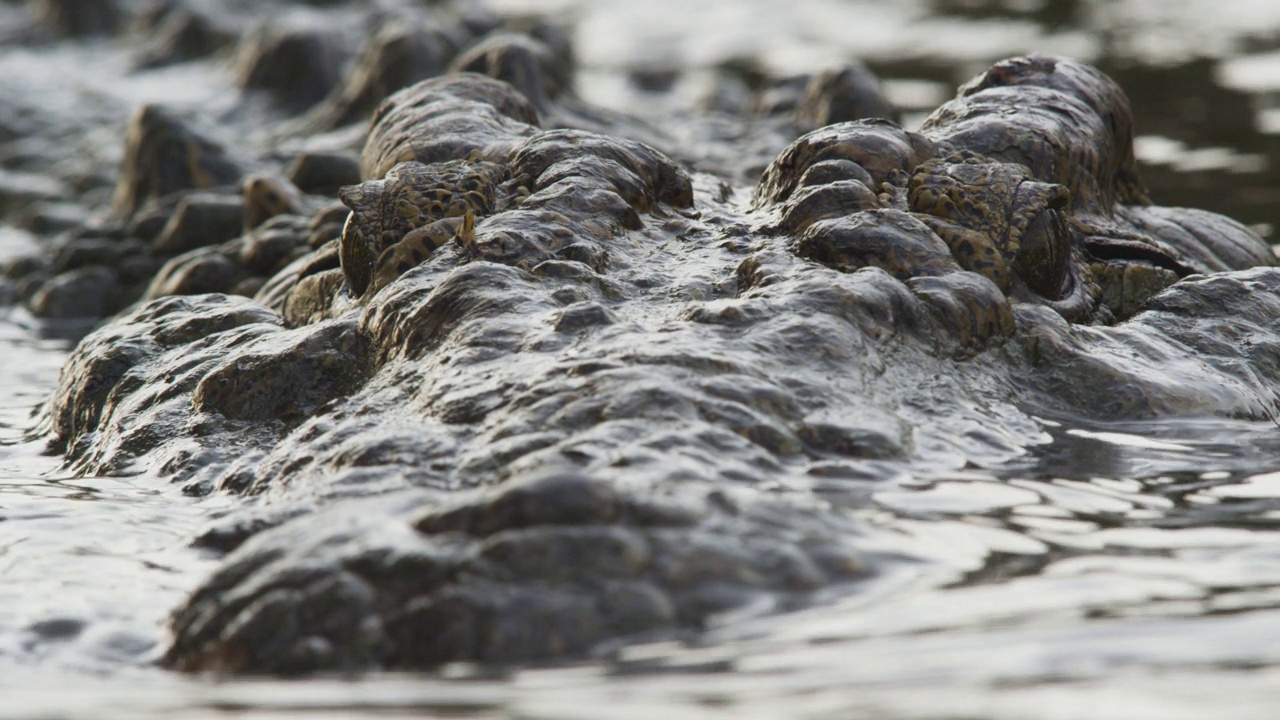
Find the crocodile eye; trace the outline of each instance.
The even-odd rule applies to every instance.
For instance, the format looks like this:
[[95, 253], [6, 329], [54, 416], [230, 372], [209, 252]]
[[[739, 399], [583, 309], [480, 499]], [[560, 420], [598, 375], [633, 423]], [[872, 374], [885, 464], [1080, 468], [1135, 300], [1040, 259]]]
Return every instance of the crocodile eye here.
[[1028, 225], [1023, 234], [1019, 251], [1014, 263], [1015, 269], [1031, 291], [1049, 300], [1060, 300], [1069, 293], [1069, 240], [1065, 225], [1059, 211], [1047, 209], [1035, 217]]

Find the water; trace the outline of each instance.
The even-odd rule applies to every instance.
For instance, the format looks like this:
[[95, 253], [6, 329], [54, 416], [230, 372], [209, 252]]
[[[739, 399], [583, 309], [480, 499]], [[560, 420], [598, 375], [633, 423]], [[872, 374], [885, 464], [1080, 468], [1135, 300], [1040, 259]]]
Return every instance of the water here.
[[[898, 563], [857, 591], [784, 616], [736, 613], [698, 637], [623, 647], [596, 661], [505, 671], [453, 665], [432, 676], [221, 681], [174, 676], [153, 668], [167, 614], [217, 562], [188, 544], [231, 500], [217, 495], [197, 501], [149, 474], [109, 478], [70, 478], [28, 433], [79, 327], [50, 327], [11, 309], [0, 315], [0, 643], [0, 718], [294, 717], [749, 718], [1271, 718], [1280, 685], [1280, 431], [1272, 424], [1210, 419], [1099, 425], [1065, 417], [1040, 420], [1052, 442], [999, 468], [863, 485], [839, 479], [809, 489], [884, 530], [881, 551], [907, 550], [927, 561]], [[954, 86], [998, 57], [1033, 50], [1070, 54], [1097, 63], [1117, 77], [1133, 98], [1139, 131], [1137, 151], [1155, 201], [1221, 210], [1266, 231], [1280, 226], [1280, 6], [1265, 1], [993, 2], [946, 0], [902, 2], [673, 2], [501, 0], [501, 9], [550, 11], [576, 22], [584, 96], [593, 101], [656, 117], [694, 104], [714, 66], [746, 57], [781, 72], [800, 72], [856, 56], [875, 68], [911, 123], [952, 93]], [[117, 155], [116, 130], [133, 103], [162, 97], [219, 114], [236, 105], [221, 64], [201, 64], [120, 80], [126, 66], [119, 47], [93, 45], [0, 50], [0, 92], [55, 120], [47, 137], [74, 138], [86, 175], [108, 172]], [[677, 68], [670, 94], [644, 92], [629, 77], [634, 66]], [[0, 228], [0, 257], [15, 257], [40, 241], [23, 230]], [[41, 177], [10, 145], [0, 167]], [[17, 23], [12, 4], [0, 6], [0, 29]]]

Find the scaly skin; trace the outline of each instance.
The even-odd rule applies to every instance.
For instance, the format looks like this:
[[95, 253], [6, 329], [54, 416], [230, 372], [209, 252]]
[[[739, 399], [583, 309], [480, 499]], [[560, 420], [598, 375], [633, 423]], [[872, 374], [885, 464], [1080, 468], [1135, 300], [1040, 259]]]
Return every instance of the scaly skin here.
[[781, 206], [780, 232], [800, 235], [799, 254], [848, 272], [873, 264], [903, 279], [948, 273], [950, 263], [985, 276], [1013, 301], [1047, 305], [1072, 322], [1108, 323], [1134, 316], [1157, 293], [1190, 274], [1275, 264], [1264, 242], [1236, 222], [1203, 212], [1150, 207], [1132, 156], [1131, 120], [1124, 94], [1097, 70], [1066, 60], [1034, 57], [1004, 61], [962, 89], [957, 98], [934, 113], [917, 134], [882, 119], [836, 124], [809, 133], [784, 150], [766, 170], [757, 190], [756, 207]]
[[908, 207], [945, 241], [962, 267], [986, 276], [1005, 292], [1010, 292], [1015, 273], [1035, 278], [1029, 285], [1051, 301], [1059, 299], [1072, 289], [1068, 282], [1069, 249], [1062, 214], [1070, 199], [1067, 190], [1059, 185], [1036, 182], [1027, 168], [1018, 164], [994, 162], [969, 152], [942, 159], [929, 160], [917, 167], [908, 184]]
[[370, 293], [375, 294], [398, 277], [425, 260], [436, 250], [451, 241], [464, 246], [474, 243], [476, 212], [468, 209], [463, 217], [447, 217], [410, 231], [398, 242], [384, 250], [375, 262]]
[[[1037, 181], [1024, 165], [995, 161], [969, 151], [941, 159], [930, 160], [917, 167], [909, 182], [907, 203], [911, 211], [945, 242], [960, 266], [985, 276], [1012, 298], [1051, 306], [1068, 319], [1083, 320], [1097, 316], [1100, 304], [1115, 316], [1128, 317], [1141, 308], [1147, 299], [1191, 272], [1175, 252], [1148, 237], [1091, 225], [1088, 218], [1070, 216], [1071, 194], [1064, 185]], [[1105, 245], [1138, 262], [1115, 263], [1095, 257], [1086, 250], [1085, 237], [1094, 237], [1095, 247]]]
[[[342, 269], [353, 294], [362, 297], [373, 283], [379, 257], [411, 232], [443, 219], [465, 217], [468, 213], [481, 216], [491, 213], [495, 207], [497, 185], [505, 179], [506, 167], [483, 161], [454, 161], [427, 165], [414, 161], [398, 164], [382, 179], [342, 188], [339, 197], [352, 211], [343, 230], [339, 253]], [[385, 286], [387, 271], [385, 267], [380, 275]], [[427, 245], [417, 244], [418, 250], [427, 250]]]
[[[432, 79], [394, 95], [376, 117], [361, 161], [367, 177], [386, 177], [345, 191], [351, 214], [340, 252], [332, 244], [279, 275], [285, 314], [218, 294], [155, 300], [91, 335], [74, 355], [46, 419], [57, 446], [86, 474], [148, 462], [198, 491], [256, 495], [273, 516], [234, 515], [208, 543], [234, 551], [174, 615], [165, 664], [182, 670], [263, 673], [427, 668], [454, 661], [509, 663], [578, 656], [632, 635], [695, 629], [744, 609], [798, 607], [877, 570], [875, 528], [862, 523], [868, 482], [971, 465], [992, 468], [1026, 457], [1042, 441], [1041, 408], [1089, 419], [1222, 415], [1273, 420], [1280, 414], [1280, 273], [1265, 242], [1239, 224], [1207, 212], [1150, 206], [1135, 172], [1127, 101], [1099, 71], [1067, 60], [1024, 58], [997, 64], [912, 133], [887, 120], [834, 123], [795, 140], [766, 168], [749, 209], [727, 183], [637, 142], [586, 130], [536, 130], [514, 116], [509, 90], [472, 75]], [[455, 237], [460, 247], [395, 282], [401, 271]], [[530, 187], [520, 203], [505, 202], [513, 184]], [[343, 277], [362, 302], [342, 302]], [[465, 161], [473, 150], [496, 165]]]

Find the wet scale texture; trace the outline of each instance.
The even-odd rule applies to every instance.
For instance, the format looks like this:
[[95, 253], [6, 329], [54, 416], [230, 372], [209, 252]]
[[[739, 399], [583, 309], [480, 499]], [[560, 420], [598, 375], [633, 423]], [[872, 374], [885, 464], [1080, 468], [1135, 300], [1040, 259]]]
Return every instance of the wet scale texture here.
[[[1268, 260], [1266, 245], [1224, 217], [1144, 207], [1128, 144], [1126, 104], [1115, 85], [1087, 65], [1038, 57], [1004, 62], [965, 88], [916, 135], [883, 120], [832, 125], [797, 140], [767, 168], [750, 205], [736, 203], [723, 179], [690, 170], [643, 144], [584, 129], [545, 129], [512, 86], [465, 73], [417, 84], [390, 98], [377, 115], [361, 163], [369, 180], [452, 158], [505, 165], [516, 192], [475, 220], [473, 237], [441, 243], [422, 263], [373, 291], [308, 278], [337, 276], [334, 266], [303, 258], [268, 283], [257, 300], [216, 295], [160, 298], [131, 311], [84, 339], [45, 415], [46, 428], [79, 472], [107, 473], [144, 459], [194, 493], [230, 493], [259, 498], [253, 509], [229, 516], [200, 541], [231, 554], [174, 616], [166, 665], [185, 670], [291, 673], [328, 669], [419, 668], [450, 661], [515, 662], [581, 655], [607, 641], [698, 628], [727, 613], [796, 608], [885, 572], [883, 529], [800, 488], [1006, 464], [1049, 438], [1030, 408], [1114, 419], [1191, 414], [1274, 417], [1276, 271], [1244, 268]], [[1155, 287], [1103, 286], [1094, 266], [1165, 270]], [[1242, 269], [1184, 280], [1146, 301], [1181, 274]], [[413, 210], [398, 235], [433, 220]]]
[[[972, 515], [1071, 502], [1090, 492], [1065, 481], [998, 485], [956, 478], [964, 467], [1005, 467], [1051, 437], [1032, 411], [1107, 419], [1218, 415], [1267, 420], [1275, 415], [1275, 282], [1265, 245], [1241, 226], [1210, 213], [1147, 206], [1133, 163], [1127, 105], [1115, 85], [1087, 66], [1045, 58], [1006, 61], [973, 82], [915, 133], [883, 121], [832, 124], [779, 149], [755, 190], [681, 159], [698, 153], [674, 146], [665, 153], [624, 137], [652, 132], [556, 97], [564, 68], [528, 39], [489, 42], [463, 65], [513, 82], [457, 73], [406, 89], [378, 110], [359, 163], [364, 182], [379, 182], [405, 163], [492, 162], [512, 178], [495, 207], [481, 207], [472, 232], [433, 242], [423, 261], [365, 292], [338, 265], [332, 211], [297, 207], [229, 252], [195, 254], [169, 265], [143, 304], [89, 336], [73, 356], [42, 426], [78, 473], [119, 473], [145, 462], [192, 494], [243, 495], [245, 505], [198, 539], [227, 559], [175, 614], [166, 663], [174, 668], [290, 673], [322, 669], [421, 668], [452, 660], [511, 662], [580, 656], [604, 642], [671, 633], [859, 592], [945, 544]], [[267, 280], [254, 298], [193, 294], [197, 272], [226, 266]], [[1155, 498], [1077, 506], [1083, 518], [1023, 519], [1055, 537]], [[902, 493], [858, 490], [908, 473], [952, 480]], [[1048, 540], [991, 532], [986, 546], [1034, 557]], [[205, 142], [175, 131], [187, 168], [216, 155]], [[153, 182], [123, 183], [126, 210], [161, 192]], [[144, 161], [125, 168], [133, 181], [153, 175]], [[896, 515], [888, 529], [874, 519], [878, 507]], [[951, 566], [984, 567], [979, 552]], [[1180, 598], [1179, 589], [1133, 592]], [[913, 535], [905, 549], [883, 536]]]

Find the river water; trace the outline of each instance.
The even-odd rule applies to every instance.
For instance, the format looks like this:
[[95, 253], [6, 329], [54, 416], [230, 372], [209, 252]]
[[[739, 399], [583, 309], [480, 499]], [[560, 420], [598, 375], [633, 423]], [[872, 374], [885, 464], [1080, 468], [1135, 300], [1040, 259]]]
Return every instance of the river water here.
[[[60, 365], [83, 326], [50, 326], [11, 308], [0, 318], [0, 718], [409, 717], [674, 718], [1271, 718], [1280, 697], [1280, 430], [1275, 425], [1209, 418], [1104, 426], [1067, 418], [1041, 419], [1051, 442], [1001, 468], [924, 478], [910, 477], [830, 494], [923, 562], [901, 562], [849, 595], [781, 616], [747, 610], [692, 638], [623, 647], [596, 661], [504, 671], [455, 665], [429, 676], [231, 681], [173, 676], [153, 668], [167, 614], [217, 562], [188, 543], [231, 500], [218, 495], [196, 500], [143, 471], [123, 478], [69, 477], [32, 434], [34, 408], [52, 391]], [[1280, 5], [1264, 0], [1086, 2], [1017, 0], [853, 1], [500, 0], [498, 10], [548, 12], [574, 24], [586, 99], [655, 118], [695, 105], [711, 68], [744, 57], [780, 72], [800, 72], [854, 57], [871, 65], [911, 124], [994, 58], [1034, 50], [1069, 54], [1098, 64], [1118, 78], [1135, 101], [1139, 157], [1156, 203], [1196, 205], [1230, 214], [1270, 235], [1280, 222]], [[223, 59], [152, 73], [126, 74], [127, 49], [107, 43], [8, 46], [0, 51], [0, 94], [7, 107], [45, 118], [41, 138], [72, 138], [92, 173], [118, 158], [118, 130], [134, 103], [155, 98], [219, 113], [236, 106]], [[0, 260], [18, 256], [42, 241], [23, 229], [0, 227]], [[633, 81], [635, 67], [673, 78], [662, 94], [642, 89]], [[0, 4], [0, 29], [20, 27], [21, 6]], [[13, 183], [20, 152], [9, 142], [0, 182]], [[22, 126], [12, 113], [0, 125]]]

